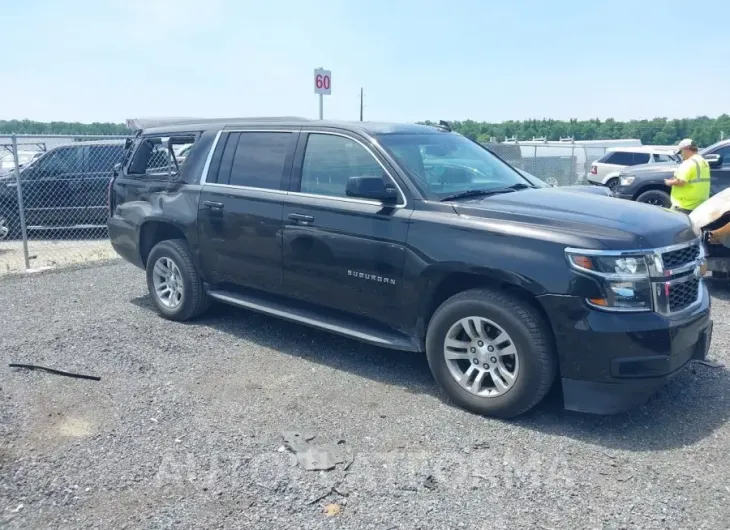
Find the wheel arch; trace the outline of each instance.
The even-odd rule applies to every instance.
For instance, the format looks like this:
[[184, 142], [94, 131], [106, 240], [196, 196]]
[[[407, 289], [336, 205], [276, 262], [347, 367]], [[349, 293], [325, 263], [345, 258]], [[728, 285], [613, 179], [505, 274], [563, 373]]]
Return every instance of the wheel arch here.
[[416, 332], [421, 347], [425, 349], [425, 337], [428, 326], [435, 312], [442, 303], [458, 293], [478, 288], [488, 288], [509, 293], [531, 307], [544, 319], [546, 326], [550, 333], [550, 339], [554, 342], [550, 320], [545, 310], [536, 297], [541, 294], [545, 294], [545, 289], [537, 282], [529, 278], [505, 271], [498, 271], [472, 270], [466, 267], [455, 267], [450, 269], [438, 268], [429, 270], [422, 279], [419, 300], [419, 313], [417, 317]]
[[655, 190], [664, 192], [671, 195], [671, 189], [667, 186], [661, 183], [657, 182], [653, 182], [642, 185], [633, 195], [633, 199], [632, 200], [636, 201], [640, 195], [648, 191]]
[[153, 247], [161, 241], [175, 239], [181, 239], [189, 243], [182, 228], [171, 222], [166, 220], [148, 219], [140, 226], [139, 233], [139, 247], [140, 258], [143, 266], [146, 267], [149, 255]]

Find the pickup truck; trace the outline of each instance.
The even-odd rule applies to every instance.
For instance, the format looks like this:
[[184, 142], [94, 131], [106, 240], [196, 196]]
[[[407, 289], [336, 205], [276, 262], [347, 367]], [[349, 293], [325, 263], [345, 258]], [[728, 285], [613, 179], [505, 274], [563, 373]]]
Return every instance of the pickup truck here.
[[[390, 349], [424, 353], [435, 381], [454, 404], [482, 415], [511, 418], [533, 409], [557, 383], [566, 409], [591, 413], [614, 413], [644, 402], [692, 359], [705, 359], [711, 340], [710, 298], [701, 273], [704, 257], [701, 240], [685, 215], [589, 192], [539, 186], [483, 146], [451, 130], [449, 126], [327, 121], [289, 118], [259, 118], [182, 123], [141, 130], [127, 144], [127, 150], [109, 186], [108, 232], [117, 254], [145, 271], [150, 296], [162, 317], [180, 322], [201, 316], [213, 301], [234, 305]], [[166, 148], [170, 154], [168, 171], [148, 170], [152, 154]], [[192, 143], [183, 164], [175, 158], [175, 146]]]
[[[673, 178], [675, 172], [679, 166], [678, 162], [646, 164], [625, 168], [618, 174], [618, 185], [613, 188], [614, 194], [617, 198], [625, 199], [667, 208], [671, 207], [670, 194], [671, 190], [663, 181]], [[711, 171], [711, 197], [730, 186], [730, 140], [722, 140], [703, 149], [699, 152], [709, 163]]]

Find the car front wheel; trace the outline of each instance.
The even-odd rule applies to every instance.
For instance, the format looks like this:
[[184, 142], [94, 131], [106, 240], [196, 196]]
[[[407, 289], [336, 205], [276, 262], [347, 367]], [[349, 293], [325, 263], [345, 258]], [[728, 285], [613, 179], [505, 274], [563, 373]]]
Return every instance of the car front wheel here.
[[557, 363], [551, 335], [543, 318], [532, 306], [509, 294], [491, 289], [475, 289], [457, 294], [446, 301], [436, 310], [429, 325], [426, 340], [426, 351], [429, 364], [435, 379], [450, 399], [463, 408], [482, 415], [506, 418], [518, 416], [532, 408], [543, 399], [550, 389], [556, 377]]
[[639, 195], [636, 199], [636, 203], [637, 202], [659, 206], [665, 208], [669, 208], [671, 205], [671, 201], [670, 196], [667, 192], [660, 190], [649, 190]]
[[186, 243], [181, 240], [165, 240], [154, 246], [149, 255], [146, 266], [147, 283], [150, 294], [160, 314], [169, 320], [182, 321], [191, 319], [201, 315], [208, 307], [208, 298], [201, 279], [194, 265], [191, 254]]

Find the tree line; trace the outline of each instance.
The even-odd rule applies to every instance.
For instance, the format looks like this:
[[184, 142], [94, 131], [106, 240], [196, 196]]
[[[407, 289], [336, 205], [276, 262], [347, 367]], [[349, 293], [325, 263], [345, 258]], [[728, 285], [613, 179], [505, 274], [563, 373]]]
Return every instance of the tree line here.
[[[730, 115], [724, 114], [716, 118], [702, 117], [683, 119], [656, 118], [652, 120], [636, 120], [621, 122], [613, 119], [601, 120], [571, 120], [567, 121], [546, 119], [542, 120], [509, 121], [501, 123], [492, 123], [469, 120], [449, 122], [454, 130], [481, 143], [493, 141], [501, 142], [507, 139], [528, 140], [539, 138], [555, 141], [565, 138], [572, 138], [576, 140], [630, 139], [640, 139], [644, 145], [671, 145], [686, 137], [693, 138], [700, 146], [707, 146], [721, 139], [730, 137]], [[122, 123], [41, 122], [28, 120], [0, 120], [0, 135], [19, 134], [54, 135], [126, 135], [132, 132]], [[430, 120], [419, 123], [434, 124]]]
[[[601, 120], [572, 120], [566, 121], [546, 119], [542, 120], [509, 121], [501, 123], [478, 122], [471, 120], [449, 122], [452, 129], [481, 143], [495, 141], [500, 142], [507, 139], [530, 140], [540, 137], [553, 142], [567, 137], [576, 140], [638, 139], [645, 145], [674, 145], [684, 138], [692, 138], [701, 146], [707, 146], [723, 139], [730, 138], [730, 115], [723, 114], [717, 118], [702, 117], [685, 119], [656, 118], [651, 120], [634, 120], [622, 122], [613, 119]], [[428, 121], [423, 123], [434, 124]]]

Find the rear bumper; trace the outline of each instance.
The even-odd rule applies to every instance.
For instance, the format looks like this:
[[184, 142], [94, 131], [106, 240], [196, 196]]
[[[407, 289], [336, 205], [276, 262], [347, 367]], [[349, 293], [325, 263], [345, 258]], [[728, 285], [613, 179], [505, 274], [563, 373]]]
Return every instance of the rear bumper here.
[[107, 227], [111, 245], [120, 257], [138, 267], [144, 269], [139, 250], [138, 237], [138, 233], [135, 226], [118, 217], [109, 217], [107, 220]]
[[630, 409], [646, 401], [693, 359], [704, 359], [710, 346], [712, 334], [712, 321], [710, 317], [710, 299], [706, 285], [701, 285], [701, 303], [689, 313], [668, 317], [653, 313], [609, 313], [589, 308], [575, 297], [545, 295], [540, 299], [548, 314], [553, 316], [551, 323], [555, 334], [560, 364], [564, 405], [567, 410], [599, 414], [612, 414]]

